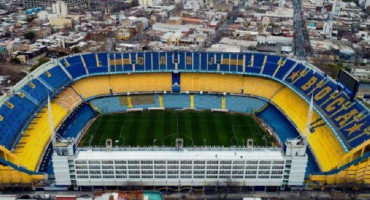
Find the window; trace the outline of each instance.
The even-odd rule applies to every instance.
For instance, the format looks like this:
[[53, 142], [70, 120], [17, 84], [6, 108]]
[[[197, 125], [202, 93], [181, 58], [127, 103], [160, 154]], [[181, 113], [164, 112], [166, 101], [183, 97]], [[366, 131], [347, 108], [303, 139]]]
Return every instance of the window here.
[[116, 175], [116, 178], [119, 179], [126, 179], [128, 177], [124, 175]]
[[181, 169], [192, 169], [192, 166], [181, 166]]
[[118, 169], [126, 169], [128, 168], [124, 165], [116, 165], [115, 168]]
[[204, 165], [205, 163], [205, 161], [201, 161], [198, 160], [194, 161], [194, 164], [200, 164]]
[[258, 161], [247, 161], [247, 164], [251, 164], [255, 165], [258, 164]]
[[258, 174], [270, 174], [270, 172], [265, 170], [261, 170], [263, 171], [259, 171]]
[[243, 169], [245, 167], [243, 166], [233, 166], [233, 169]]
[[132, 174], [140, 174], [140, 171], [138, 170], [132, 170], [134, 171], [129, 171], [130, 176]]
[[232, 174], [243, 174], [243, 171], [237, 170], [239, 171], [233, 171]]
[[226, 170], [222, 170], [221, 169], [220, 174], [231, 174], [231, 171]]
[[181, 170], [180, 173], [183, 174], [191, 174], [193, 172], [190, 170]]
[[170, 179], [176, 179], [180, 176], [176, 175], [168, 175], [167, 177]]
[[112, 178], [113, 180], [114, 176], [115, 175], [103, 175], [103, 178]]
[[201, 170], [200, 171], [196, 170], [198, 171], [193, 171], [194, 174], [205, 174], [205, 171]]
[[273, 164], [284, 164], [284, 161], [273, 161]]
[[78, 164], [87, 164], [87, 162], [85, 161], [80, 160], [76, 160], [75, 163]]
[[217, 165], [213, 165], [209, 166], [208, 164], [207, 169], [218, 169], [218, 166]]
[[77, 175], [77, 178], [86, 179], [88, 178], [88, 175]]
[[88, 174], [88, 171], [76, 171], [76, 174]]
[[194, 166], [194, 169], [205, 169], [205, 166], [204, 165], [200, 165], [198, 166]]
[[233, 175], [232, 178], [237, 179], [242, 179], [244, 177], [239, 175], [235, 176]]
[[76, 169], [87, 169], [87, 166], [85, 165], [76, 165]]
[[[90, 163], [88, 164], [100, 164], [100, 161], [92, 160], [88, 162]], [[76, 162], [77, 162], [77, 161], [76, 160]], [[85, 162], [86, 162], [86, 161], [85, 160]]]
[[271, 164], [271, 161], [260, 161], [260, 164]]
[[270, 166], [259, 166], [259, 169], [270, 169]]
[[178, 174], [178, 171], [174, 170], [171, 170], [167, 171], [167, 174]]
[[155, 175], [155, 178], [163, 179], [167, 176], [164, 175]]
[[257, 169], [257, 166], [246, 166], [246, 169]]
[[101, 175], [90, 175], [90, 178], [93, 179], [100, 179], [101, 177]]
[[167, 166], [168, 169], [179, 169], [179, 167], [174, 165], [170, 165], [172, 166]]
[[132, 179], [139, 179], [140, 177], [140, 175], [130, 175], [129, 178]]
[[231, 169], [231, 166], [220, 166], [220, 169]]
[[90, 174], [101, 174], [101, 171], [99, 170], [90, 170]]
[[158, 170], [160, 171], [154, 171], [156, 175], [157, 174], [166, 174], [166, 171], [162, 170]]
[[145, 179], [152, 179], [153, 177], [153, 175], [143, 175], [142, 178]]
[[192, 161], [183, 160], [182, 162], [181, 160], [181, 164], [192, 164]]
[[245, 174], [256, 174], [258, 172], [255, 170], [251, 170], [253, 171], [247, 170], [249, 171], [245, 171]]
[[218, 164], [218, 161], [207, 161], [208, 166], [209, 165], [213, 165]]
[[246, 174], [245, 179], [255, 179], [256, 177], [257, 176], [253, 176], [249, 175], [247, 176]]
[[102, 164], [107, 164], [112, 165], [113, 163], [113, 161], [102, 161]]
[[128, 169], [139, 169], [139, 166], [137, 165], [130, 165], [129, 164]]
[[163, 164], [163, 165], [167, 163], [164, 161], [157, 161], [159, 160], [153, 162], [156, 164]]
[[112, 170], [107, 170], [103, 171], [103, 174], [114, 174], [114, 171]]
[[283, 166], [272, 166], [272, 169], [283, 169], [285, 167]]
[[179, 161], [175, 161], [171, 160], [172, 161], [167, 161], [168, 164], [179, 164]]
[[281, 176], [271, 176], [272, 179], [281, 179], [283, 177]]
[[185, 179], [190, 179], [192, 177], [188, 175], [181, 175], [180, 178]]
[[219, 172], [215, 171], [207, 171], [207, 174], [217, 174]]
[[204, 177], [204, 175], [196, 175], [195, 174], [194, 179], [203, 179]]
[[141, 164], [153, 164], [153, 161], [141, 161]]
[[231, 161], [220, 161], [220, 164], [231, 164], [233, 162]]
[[283, 174], [283, 171], [272, 171], [271, 174]]
[[90, 164], [89, 169], [100, 169], [100, 165], [91, 165]]
[[126, 161], [118, 160], [114, 162], [116, 163], [114, 164], [126, 164]]
[[116, 174], [127, 174], [127, 171], [119, 170], [118, 171], [117, 169]]
[[142, 169], [153, 169], [153, 166], [141, 166]]
[[270, 177], [268, 176], [258, 176], [258, 178], [264, 179], [268, 179]]
[[155, 168], [153, 169], [165, 169], [165, 166], [163, 165], [158, 165], [153, 167]]
[[239, 165], [237, 164], [242, 165], [246, 162], [244, 161], [233, 161], [233, 164]]
[[143, 172], [142, 170], [142, 174], [153, 174], [153, 171], [148, 170], [144, 170]]
[[206, 178], [211, 179], [217, 179], [217, 176], [213, 175], [207, 175]]
[[132, 160], [128, 161], [128, 164], [139, 164], [139, 161], [135, 160]]
[[113, 169], [113, 166], [111, 165], [104, 165], [103, 164], [102, 169]]

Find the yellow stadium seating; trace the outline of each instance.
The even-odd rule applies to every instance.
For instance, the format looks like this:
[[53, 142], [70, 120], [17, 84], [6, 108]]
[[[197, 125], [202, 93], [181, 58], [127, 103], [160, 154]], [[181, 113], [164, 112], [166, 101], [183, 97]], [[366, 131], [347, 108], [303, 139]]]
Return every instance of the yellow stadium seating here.
[[109, 76], [93, 76], [95, 77], [90, 77], [79, 80], [75, 82], [72, 86], [82, 97], [87, 98], [95, 96], [104, 95], [109, 95], [110, 93], [110, 83]]
[[243, 86], [244, 90], [244, 94], [247, 94], [255, 96], [263, 97], [267, 99], [271, 99], [278, 91], [284, 87], [283, 85], [275, 81], [257, 77], [244, 77]]
[[82, 101], [81, 97], [71, 88], [69, 87], [67, 87], [56, 96], [53, 100], [56, 103], [64, 108], [69, 111], [73, 111], [74, 108], [79, 105]]
[[9, 184], [30, 184], [34, 182], [36, 180], [44, 180], [46, 176], [42, 175], [31, 175], [21, 172], [18, 171], [8, 166], [1, 166], [0, 164], [0, 184], [1, 186], [5, 186]]
[[[33, 120], [18, 143], [16, 148], [14, 152], [18, 158], [20, 164], [31, 171], [35, 171], [43, 153], [47, 145], [51, 138], [52, 133], [49, 125], [49, 121], [48, 106], [45, 106], [38, 114]], [[54, 102], [51, 103], [53, 117], [53, 121], [54, 129], [59, 126], [59, 125], [67, 115], [68, 111]]]
[[217, 92], [240, 93], [243, 85], [243, 75], [218, 74], [196, 73], [181, 73], [181, 91], [198, 91]]
[[141, 74], [134, 74], [114, 75], [110, 76], [112, 89], [115, 94], [130, 92], [142, 92], [165, 91], [172, 91], [172, 77], [171, 73], [145, 73]]
[[[345, 153], [339, 142], [331, 130], [328, 126], [329, 125], [325, 125], [317, 128], [316, 127], [314, 132], [308, 134], [307, 140], [322, 170], [325, 171], [331, 170], [337, 166], [339, 161]], [[295, 125], [300, 133], [300, 134], [304, 134], [306, 132], [306, 128], [307, 118], [309, 106], [303, 99], [294, 92], [288, 88], [284, 88], [272, 98], [272, 102], [285, 112], [285, 113], [291, 120]], [[313, 120], [318, 119], [319, 116], [314, 110], [313, 115]]]

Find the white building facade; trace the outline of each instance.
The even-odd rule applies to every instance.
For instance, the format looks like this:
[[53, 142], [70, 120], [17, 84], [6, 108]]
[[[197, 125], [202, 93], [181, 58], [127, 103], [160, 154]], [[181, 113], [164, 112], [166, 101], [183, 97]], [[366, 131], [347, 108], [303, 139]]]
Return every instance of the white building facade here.
[[[57, 185], [92, 186], [113, 186], [124, 185], [128, 183], [146, 186], [208, 186], [229, 181], [235, 186], [279, 186], [302, 185], [307, 164], [307, 156], [305, 152], [306, 146], [295, 142], [295, 146], [290, 144], [289, 150], [286, 154], [279, 148], [185, 148], [181, 149], [171, 148], [149, 148], [101, 149], [81, 149], [74, 155], [62, 155], [57, 149], [52, 158], [53, 159], [56, 182]], [[65, 170], [67, 165], [70, 170]]]

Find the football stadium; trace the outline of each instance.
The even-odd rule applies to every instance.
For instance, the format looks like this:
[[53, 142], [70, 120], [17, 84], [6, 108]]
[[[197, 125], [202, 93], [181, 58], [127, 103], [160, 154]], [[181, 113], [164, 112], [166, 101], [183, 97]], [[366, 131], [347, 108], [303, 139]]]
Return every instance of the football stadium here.
[[52, 60], [38, 68], [14, 86], [11, 92], [0, 99], [0, 179], [2, 187], [32, 187], [65, 186], [71, 187], [132, 185], [185, 187], [190, 186], [211, 186], [221, 182], [234, 184], [238, 186], [275, 186], [283, 189], [291, 187], [320, 188], [350, 180], [370, 184], [370, 126], [369, 109], [355, 97], [356, 93], [346, 84], [333, 79], [309, 63], [275, 55], [252, 52], [237, 53], [211, 52], [174, 52], [117, 52], [77, 54]]

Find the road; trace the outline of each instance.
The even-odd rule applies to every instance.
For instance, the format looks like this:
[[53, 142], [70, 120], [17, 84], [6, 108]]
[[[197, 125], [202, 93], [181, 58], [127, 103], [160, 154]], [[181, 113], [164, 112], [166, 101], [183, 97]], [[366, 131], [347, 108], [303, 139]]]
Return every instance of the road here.
[[294, 11], [294, 15], [293, 20], [294, 20], [295, 38], [295, 55], [298, 59], [302, 59], [305, 60], [306, 58], [305, 43], [308, 41], [305, 41], [304, 31], [305, 27], [303, 17], [303, 12], [301, 8], [301, 4], [300, 0], [293, 0]]

